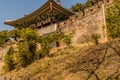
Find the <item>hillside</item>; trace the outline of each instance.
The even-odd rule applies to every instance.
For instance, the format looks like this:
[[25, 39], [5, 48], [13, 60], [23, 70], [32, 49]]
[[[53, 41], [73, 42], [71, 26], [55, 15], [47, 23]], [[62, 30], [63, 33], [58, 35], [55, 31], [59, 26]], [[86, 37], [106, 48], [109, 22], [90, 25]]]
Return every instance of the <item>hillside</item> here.
[[58, 52], [52, 53], [48, 56], [50, 57], [46, 57], [37, 61], [25, 68], [17, 69], [3, 75], [1, 74], [0, 80], [6, 80], [5, 78], [7, 77], [7, 80], [44, 80], [120, 80], [120, 39], [118, 39], [106, 43], [100, 44], [96, 46], [95, 45], [87, 47], [81, 48], [77, 47], [76, 49], [75, 47], [70, 49], [66, 48], [56, 51]]

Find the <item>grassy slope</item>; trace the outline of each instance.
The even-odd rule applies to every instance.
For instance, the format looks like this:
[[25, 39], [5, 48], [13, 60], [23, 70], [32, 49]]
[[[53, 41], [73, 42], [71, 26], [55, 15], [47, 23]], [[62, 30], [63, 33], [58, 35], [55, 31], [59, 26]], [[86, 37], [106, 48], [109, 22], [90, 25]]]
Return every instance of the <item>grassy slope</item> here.
[[25, 80], [29, 78], [30, 78], [33, 80], [70, 80], [115, 80], [120, 80], [120, 40], [115, 40], [107, 43], [101, 44], [100, 44], [96, 46], [92, 46], [84, 48], [74, 48], [70, 49], [64, 48], [66, 49], [59, 50], [55, 53], [51, 54], [52, 55], [51, 57], [47, 57], [43, 59], [37, 61], [25, 68], [19, 69], [17, 69], [8, 73], [6, 73], [7, 78], [12, 78], [12, 80], [14, 80], [14, 78], [18, 79], [19, 78], [23, 78], [20, 80]]

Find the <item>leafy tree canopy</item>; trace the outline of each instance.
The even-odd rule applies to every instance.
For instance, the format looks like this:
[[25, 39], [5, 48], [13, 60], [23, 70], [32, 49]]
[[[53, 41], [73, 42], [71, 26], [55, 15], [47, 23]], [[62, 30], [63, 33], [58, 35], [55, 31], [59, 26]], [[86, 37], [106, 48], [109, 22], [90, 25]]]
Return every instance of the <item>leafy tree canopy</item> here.
[[106, 14], [106, 19], [107, 23], [108, 35], [109, 37], [114, 38], [120, 37], [120, 0], [114, 0], [114, 4], [112, 5], [108, 8], [107, 7]]
[[94, 5], [100, 1], [102, 0], [88, 0], [84, 3], [77, 3], [70, 8], [70, 11], [75, 12], [85, 11], [83, 10], [86, 8]]

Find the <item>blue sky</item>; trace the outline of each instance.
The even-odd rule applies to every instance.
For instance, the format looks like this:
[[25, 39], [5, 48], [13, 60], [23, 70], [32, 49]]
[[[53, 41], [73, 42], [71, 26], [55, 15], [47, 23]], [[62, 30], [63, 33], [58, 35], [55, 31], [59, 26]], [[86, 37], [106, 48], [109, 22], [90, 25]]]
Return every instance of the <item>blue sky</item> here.
[[[28, 14], [34, 11], [43, 5], [47, 0], [0, 0], [0, 30], [10, 30], [13, 28], [7, 25], [4, 25], [4, 21], [10, 19], [17, 19], [24, 16], [26, 14]], [[61, 2], [62, 6], [66, 8], [70, 8], [70, 6], [71, 6], [78, 2], [84, 2], [87, 0], [61, 0]]]

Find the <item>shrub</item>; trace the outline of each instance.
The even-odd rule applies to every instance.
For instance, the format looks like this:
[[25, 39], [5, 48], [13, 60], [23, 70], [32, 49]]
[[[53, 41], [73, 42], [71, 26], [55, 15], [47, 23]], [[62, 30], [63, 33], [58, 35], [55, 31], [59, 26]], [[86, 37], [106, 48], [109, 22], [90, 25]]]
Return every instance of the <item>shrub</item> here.
[[13, 70], [15, 65], [14, 58], [14, 49], [11, 47], [8, 51], [4, 58], [5, 67], [7, 71]]
[[34, 58], [36, 54], [36, 47], [37, 49], [36, 45], [38, 37], [37, 31], [36, 30], [28, 29], [30, 28], [26, 29], [22, 29], [16, 32], [20, 32], [19, 31], [21, 32], [20, 37], [21, 40], [22, 38], [22, 41], [19, 41], [18, 44], [18, 59], [17, 60], [19, 65], [23, 67], [24, 67], [30, 64], [34, 61], [35, 58]]
[[1, 46], [8, 41], [9, 41], [9, 32], [7, 31], [1, 31], [0, 34], [0, 46]]
[[92, 34], [91, 38], [92, 38], [93, 41], [96, 45], [99, 44], [99, 40], [100, 36], [99, 34]]
[[106, 18], [107, 26], [108, 36], [112, 38], [120, 38], [120, 0], [114, 0], [114, 4], [107, 8], [106, 11]]
[[34, 57], [36, 53], [36, 44], [25, 41], [26, 42], [19, 42], [18, 45], [18, 51], [19, 49], [18, 54], [18, 64], [23, 67], [27, 66], [27, 65], [32, 63], [34, 61]]
[[36, 41], [38, 39], [38, 35], [37, 31], [29, 28], [25, 29], [22, 29], [21, 32], [21, 38], [27, 41]]
[[67, 35], [63, 34], [62, 41], [70, 48], [71, 47], [70, 43], [71, 45], [71, 38], [73, 37], [73, 33]]
[[15, 29], [10, 31], [9, 33], [12, 38], [14, 38], [15, 41], [18, 41], [18, 38], [22, 37], [21, 36], [21, 30], [17, 28]]
[[[15, 32], [16, 36], [15, 34], [14, 37], [16, 37], [18, 43], [17, 46], [18, 47], [17, 56], [14, 56], [15, 58], [15, 60], [18, 66], [25, 67], [30, 64], [34, 61], [38, 59], [42, 58], [46, 56], [48, 56], [49, 53], [51, 48], [50, 45], [53, 42], [60, 42], [58, 41], [63, 40], [64, 44], [65, 42], [70, 48], [72, 34], [68, 35], [64, 35], [62, 32], [62, 34], [58, 34], [58, 32], [56, 32], [53, 34], [41, 36], [38, 36], [37, 31], [35, 30], [29, 29], [25, 29], [17, 30], [16, 28]], [[9, 59], [11, 61], [8, 61], [12, 64], [10, 65], [13, 65], [13, 56], [10, 55], [6, 55], [11, 57], [5, 59], [5, 60]], [[37, 44], [38, 42], [41, 46], [41, 48], [38, 52], [37, 48]], [[21, 34], [19, 35], [16, 34], [20, 34], [17, 32], [21, 32]], [[22, 39], [22, 41], [18, 40], [21, 39]], [[10, 64], [8, 63], [7, 63], [8, 65]], [[14, 65], [16, 65], [15, 63]], [[10, 68], [11, 70], [11, 67]]]
[[41, 51], [42, 57], [44, 57], [49, 54], [50, 48], [50, 44], [55, 41], [55, 37], [54, 39], [52, 35], [48, 35], [46, 36], [42, 36], [41, 41], [40, 45], [41, 43]]

